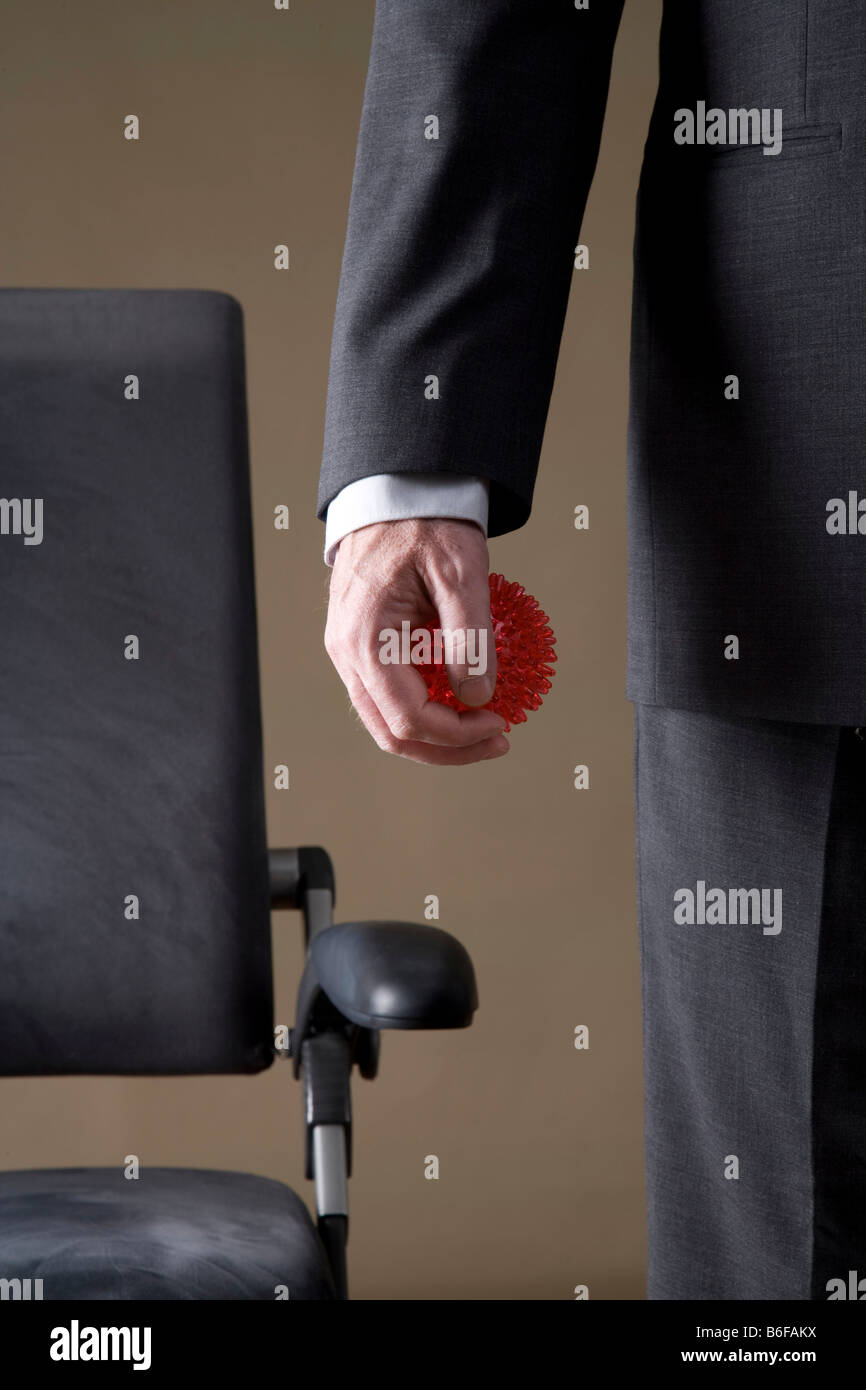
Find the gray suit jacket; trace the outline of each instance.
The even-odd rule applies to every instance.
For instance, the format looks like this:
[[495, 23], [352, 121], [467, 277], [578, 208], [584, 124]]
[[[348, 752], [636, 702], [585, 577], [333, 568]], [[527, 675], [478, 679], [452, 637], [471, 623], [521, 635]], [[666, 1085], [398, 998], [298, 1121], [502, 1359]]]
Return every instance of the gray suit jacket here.
[[[627, 695], [633, 700], [723, 713], [830, 723], [866, 722], [866, 6], [842, 0], [665, 0], [659, 88], [646, 146], [637, 206], [628, 460], [629, 624]], [[520, 527], [529, 513], [585, 201], [595, 165], [622, 0], [594, 0], [582, 11], [570, 0], [378, 0], [332, 344], [319, 515], [343, 485], [370, 474], [452, 472], [490, 479], [490, 535]]]

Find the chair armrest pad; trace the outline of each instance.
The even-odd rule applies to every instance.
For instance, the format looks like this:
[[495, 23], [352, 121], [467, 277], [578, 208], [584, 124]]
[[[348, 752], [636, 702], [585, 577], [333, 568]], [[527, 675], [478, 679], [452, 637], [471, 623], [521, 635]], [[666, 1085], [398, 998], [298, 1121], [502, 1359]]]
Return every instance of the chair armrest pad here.
[[435, 927], [395, 921], [340, 923], [320, 932], [311, 941], [310, 954], [321, 987], [336, 1008], [355, 1024], [372, 1029], [428, 1029], [468, 1027], [479, 1004], [472, 960], [463, 945], [448, 932]]

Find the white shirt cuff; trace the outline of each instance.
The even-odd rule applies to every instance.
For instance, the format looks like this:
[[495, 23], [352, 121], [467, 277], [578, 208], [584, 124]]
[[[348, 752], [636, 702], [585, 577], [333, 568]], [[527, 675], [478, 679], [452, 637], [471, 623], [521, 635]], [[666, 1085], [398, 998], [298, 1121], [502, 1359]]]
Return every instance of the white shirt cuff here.
[[473, 520], [487, 536], [489, 483], [486, 479], [466, 478], [454, 474], [436, 473], [432, 474], [385, 474], [368, 476], [347, 485], [334, 498], [327, 509], [324, 554], [324, 563], [332, 567], [340, 540], [350, 532], [378, 522], [409, 519], [419, 517]]

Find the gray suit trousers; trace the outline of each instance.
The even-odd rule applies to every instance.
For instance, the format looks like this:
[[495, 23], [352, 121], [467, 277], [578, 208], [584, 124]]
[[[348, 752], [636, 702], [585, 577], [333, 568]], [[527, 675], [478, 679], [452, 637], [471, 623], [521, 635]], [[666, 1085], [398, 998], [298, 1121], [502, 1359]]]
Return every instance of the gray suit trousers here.
[[640, 942], [643, 992], [650, 1299], [866, 1299], [866, 742], [855, 728], [730, 717], [635, 704], [635, 775]]

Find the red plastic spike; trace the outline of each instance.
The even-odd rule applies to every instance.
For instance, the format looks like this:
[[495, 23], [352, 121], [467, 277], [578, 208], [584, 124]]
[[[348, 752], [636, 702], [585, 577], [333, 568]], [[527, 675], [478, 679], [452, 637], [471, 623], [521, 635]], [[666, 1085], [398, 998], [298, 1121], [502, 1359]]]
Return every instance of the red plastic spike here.
[[[491, 613], [497, 659], [497, 679], [493, 697], [483, 708], [494, 711], [506, 720], [506, 732], [512, 726], [526, 721], [527, 711], [538, 709], [550, 687], [557, 658], [553, 649], [556, 641], [547, 616], [540, 608], [536, 599], [526, 593], [522, 585], [504, 580], [503, 575], [490, 573], [489, 577]], [[417, 666], [427, 685], [430, 700], [460, 710], [473, 708], [462, 703], [450, 688], [446, 667], [441, 662]], [[433, 634], [440, 630], [433, 624], [427, 624], [428, 630]]]

